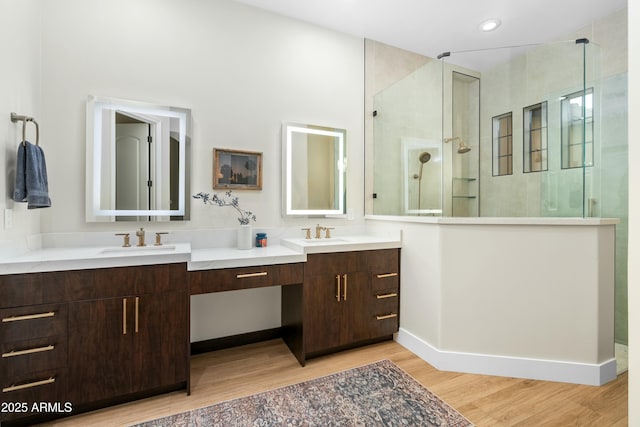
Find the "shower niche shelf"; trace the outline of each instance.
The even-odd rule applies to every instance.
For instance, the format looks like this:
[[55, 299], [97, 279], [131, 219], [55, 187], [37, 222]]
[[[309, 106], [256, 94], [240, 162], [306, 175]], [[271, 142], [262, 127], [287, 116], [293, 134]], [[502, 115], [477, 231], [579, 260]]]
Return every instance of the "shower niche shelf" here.
[[471, 177], [453, 177], [453, 190], [452, 199], [475, 199], [476, 197], [475, 195], [471, 194], [473, 187], [469, 187], [469, 185], [478, 179]]

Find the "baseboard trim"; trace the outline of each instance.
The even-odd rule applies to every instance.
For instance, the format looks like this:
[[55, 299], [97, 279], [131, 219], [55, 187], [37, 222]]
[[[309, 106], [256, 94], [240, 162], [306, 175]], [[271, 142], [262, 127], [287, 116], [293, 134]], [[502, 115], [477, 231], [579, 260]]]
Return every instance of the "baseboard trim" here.
[[280, 338], [283, 336], [282, 327], [258, 331], [224, 337], [195, 342], [191, 342], [191, 355], [194, 355], [209, 352], [249, 344]]
[[439, 350], [427, 342], [404, 329], [400, 328], [395, 338], [397, 342], [439, 370], [530, 379], [599, 386], [616, 379], [616, 362], [615, 357], [600, 364], [591, 364], [572, 362], [479, 354]]

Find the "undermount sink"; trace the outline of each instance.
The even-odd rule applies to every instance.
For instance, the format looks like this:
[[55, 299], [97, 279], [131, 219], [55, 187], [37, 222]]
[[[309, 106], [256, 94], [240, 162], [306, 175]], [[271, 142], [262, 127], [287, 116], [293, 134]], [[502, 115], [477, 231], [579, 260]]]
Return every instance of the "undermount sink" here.
[[161, 245], [157, 246], [153, 245], [154, 246], [147, 246], [115, 247], [109, 247], [102, 250], [101, 253], [123, 253], [121, 254], [130, 253], [137, 253], [148, 252], [152, 253], [161, 252], [171, 252], [175, 251], [176, 247], [175, 245]]
[[339, 238], [330, 237], [332, 238], [307, 239], [303, 239], [304, 243], [319, 244], [323, 244], [323, 243], [327, 244], [332, 243], [346, 242], [347, 240], [337, 237]]

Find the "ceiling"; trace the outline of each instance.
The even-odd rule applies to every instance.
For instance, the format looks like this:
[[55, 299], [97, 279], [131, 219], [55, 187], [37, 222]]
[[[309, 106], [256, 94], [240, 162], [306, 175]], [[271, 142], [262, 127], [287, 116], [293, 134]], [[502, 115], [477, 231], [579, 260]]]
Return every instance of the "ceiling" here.
[[[235, 0], [240, 2], [348, 34], [370, 39], [435, 58], [438, 54], [448, 51], [452, 52], [546, 42], [564, 37], [596, 20], [626, 7], [628, 0], [539, 0], [535, 1], [515, 0]], [[499, 18], [503, 25], [491, 32], [483, 32], [479, 29], [480, 23], [489, 18]]]

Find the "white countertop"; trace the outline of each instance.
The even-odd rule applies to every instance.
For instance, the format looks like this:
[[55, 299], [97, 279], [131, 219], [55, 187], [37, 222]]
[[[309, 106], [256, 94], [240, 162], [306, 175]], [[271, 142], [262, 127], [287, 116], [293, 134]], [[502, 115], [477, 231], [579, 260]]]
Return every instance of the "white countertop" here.
[[191, 259], [187, 267], [188, 271], [217, 269], [224, 268], [246, 267], [260, 265], [267, 265], [302, 262], [306, 262], [306, 256], [303, 252], [294, 250], [284, 246], [275, 245], [259, 248], [254, 248], [247, 250], [243, 250], [232, 248], [221, 248], [193, 249], [191, 253]]
[[[232, 230], [220, 238], [220, 233], [204, 238], [202, 232], [173, 236], [193, 243], [175, 243], [170, 241], [161, 246], [132, 247], [124, 248], [117, 246], [99, 246], [87, 247], [82, 245], [83, 241], [104, 242], [108, 245], [114, 239], [112, 233], [95, 234], [77, 233], [70, 236], [49, 236], [43, 249], [25, 250], [16, 249], [9, 255], [0, 257], [0, 275], [99, 268], [176, 263], [187, 263], [187, 270], [203, 270], [305, 262], [308, 254], [400, 248], [402, 244], [401, 229], [394, 229], [384, 234], [375, 234], [381, 231], [357, 230], [354, 234], [336, 235], [328, 239], [307, 239], [296, 237], [286, 238], [276, 237], [268, 247], [242, 250], [234, 248], [235, 234]], [[617, 224], [619, 220], [607, 218], [488, 218], [384, 217], [370, 216], [369, 220], [423, 222], [444, 225], [542, 225], [596, 226]], [[222, 247], [206, 247], [209, 241], [216, 241]]]
[[297, 238], [281, 239], [280, 243], [262, 248], [254, 248], [247, 250], [242, 250], [231, 247], [205, 248], [193, 249], [190, 243], [167, 243], [161, 246], [129, 247], [108, 246], [96, 247], [70, 247], [46, 248], [27, 251], [0, 260], [0, 275], [86, 269], [176, 263], [186, 263], [189, 271], [305, 262], [309, 253], [320, 253], [397, 248], [401, 246], [400, 234], [396, 236], [387, 237], [365, 235], [343, 236], [327, 239], [301, 239]]
[[404, 222], [449, 225], [526, 225], [569, 226], [587, 226], [616, 225], [620, 223], [619, 218], [581, 217], [460, 217], [426, 216], [404, 216], [368, 215], [364, 217], [369, 220], [385, 222]]
[[177, 243], [160, 246], [130, 247], [126, 248], [114, 246], [100, 247], [49, 248], [33, 250], [11, 257], [0, 260], [0, 275], [84, 269], [117, 267], [128, 266], [186, 262], [190, 259], [191, 247], [189, 243]]
[[401, 239], [399, 234], [397, 237], [368, 235], [361, 235], [357, 236], [341, 236], [329, 238], [314, 239], [292, 238], [282, 239], [280, 244], [295, 250], [304, 252], [305, 254], [337, 252], [384, 249], [397, 248], [401, 248]]

